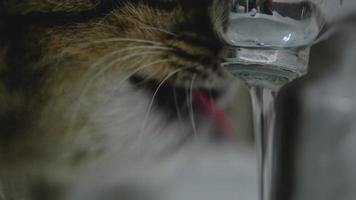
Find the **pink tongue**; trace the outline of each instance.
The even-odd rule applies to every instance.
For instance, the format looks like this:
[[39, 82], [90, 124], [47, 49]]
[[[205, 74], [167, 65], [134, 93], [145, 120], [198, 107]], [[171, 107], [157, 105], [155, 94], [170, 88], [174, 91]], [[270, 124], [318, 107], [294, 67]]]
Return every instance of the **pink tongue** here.
[[206, 112], [222, 131], [225, 134], [229, 136], [233, 136], [233, 131], [230, 123], [225, 113], [218, 107], [213, 98], [205, 93], [200, 91], [196, 91], [193, 95], [194, 100], [197, 105], [201, 109], [205, 112]]

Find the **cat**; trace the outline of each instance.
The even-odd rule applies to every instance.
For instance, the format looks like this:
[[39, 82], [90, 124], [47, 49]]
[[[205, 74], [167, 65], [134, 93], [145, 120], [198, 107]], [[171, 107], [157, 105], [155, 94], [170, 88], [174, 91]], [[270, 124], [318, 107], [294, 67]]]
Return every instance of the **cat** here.
[[225, 28], [227, 10], [231, 6], [228, 0], [66, 0], [59, 1], [27, 0], [3, 0], [1, 4], [0, 42], [0, 199], [48, 200], [55, 199], [77, 200], [82, 199], [140, 199], [118, 185], [131, 176], [141, 177], [145, 174], [164, 173], [163, 166], [188, 147], [196, 137], [209, 137], [219, 132], [229, 132], [229, 126], [215, 104], [228, 96], [231, 78], [221, 65], [225, 52], [223, 43], [217, 33]]

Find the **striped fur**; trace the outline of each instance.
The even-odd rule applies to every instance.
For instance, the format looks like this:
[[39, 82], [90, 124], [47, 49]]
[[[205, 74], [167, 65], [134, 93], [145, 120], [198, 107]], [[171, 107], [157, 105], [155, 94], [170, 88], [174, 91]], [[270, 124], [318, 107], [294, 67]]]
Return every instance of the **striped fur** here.
[[[0, 39], [0, 161], [0, 200], [13, 199], [82, 199], [81, 195], [88, 190], [83, 182], [85, 178], [106, 177], [108, 182], [102, 180], [95, 182], [99, 187], [122, 179], [128, 174], [140, 171], [138, 165], [157, 166], [169, 154], [175, 154], [193, 134], [190, 118], [178, 119], [178, 110], [173, 120], [167, 118], [167, 113], [154, 98], [166, 100], [165, 93], [159, 92], [159, 88], [169, 88], [167, 84], [192, 90], [192, 87], [221, 88], [227, 79], [224, 71], [219, 65], [222, 55], [222, 45], [216, 34], [216, 28], [223, 25], [221, 3], [213, 5], [213, 1], [164, 0], [160, 1], [148, 0], [101, 1], [97, 0], [54, 1], [50, 0], [4, 0], [2, 5], [6, 16], [2, 16], [4, 32]], [[167, 109], [176, 109], [173, 105]], [[153, 87], [146, 87], [149, 82]], [[114, 173], [115, 180], [111, 180]]]

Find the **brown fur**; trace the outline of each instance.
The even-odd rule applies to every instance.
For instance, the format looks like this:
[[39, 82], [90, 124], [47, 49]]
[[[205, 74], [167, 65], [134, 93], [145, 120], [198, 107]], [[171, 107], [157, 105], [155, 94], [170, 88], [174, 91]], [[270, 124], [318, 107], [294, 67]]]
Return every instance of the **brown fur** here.
[[[191, 21], [204, 22], [211, 16], [202, 11], [180, 5], [168, 10], [147, 6], [147, 2], [131, 3], [126, 2], [119, 5], [109, 13], [92, 17], [79, 22], [69, 20], [57, 26], [46, 22], [42, 24], [41, 19], [19, 25], [10, 23], [27, 19], [25, 14], [34, 13], [38, 14], [63, 12], [79, 14], [83, 11], [91, 10], [101, 2], [84, 0], [68, 1], [27, 0], [19, 2], [12, 0], [5, 0], [4, 5], [8, 15], [6, 23], [13, 31], [19, 30], [16, 37], [8, 33], [9, 40], [4, 42], [0, 51], [0, 117], [10, 121], [1, 124], [0, 147], [1, 171], [13, 174], [15, 167], [20, 172], [35, 174], [42, 168], [51, 169], [55, 164], [59, 174], [74, 175], [65, 171], [69, 168], [75, 166], [85, 167], [85, 163], [106, 156], [106, 147], [91, 148], [102, 141], [111, 139], [106, 130], [99, 129], [98, 119], [90, 120], [107, 104], [121, 98], [115, 92], [120, 91], [123, 81], [128, 82], [129, 75], [137, 75], [148, 80], [162, 81], [185, 86], [190, 85], [194, 76], [195, 85], [203, 85], [207, 82], [220, 82], [225, 78], [224, 72], [219, 66], [221, 44], [211, 27], [196, 28], [191, 25]], [[186, 41], [186, 37], [212, 45], [214, 48], [194, 44]], [[138, 113], [135, 121], [142, 123], [142, 113]], [[122, 113], [110, 119], [114, 120], [128, 114]], [[133, 102], [125, 106], [135, 108], [137, 103]], [[17, 177], [24, 186], [26, 181], [21, 177]], [[144, 64], [152, 65], [141, 69]], [[132, 129], [138, 126], [132, 122]], [[118, 134], [124, 134], [118, 130]]]

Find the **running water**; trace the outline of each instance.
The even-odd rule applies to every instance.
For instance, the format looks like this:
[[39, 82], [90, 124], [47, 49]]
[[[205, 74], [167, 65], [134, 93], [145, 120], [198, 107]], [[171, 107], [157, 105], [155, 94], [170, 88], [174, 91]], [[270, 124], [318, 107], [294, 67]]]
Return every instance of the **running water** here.
[[257, 157], [258, 159], [258, 168], [259, 184], [260, 200], [264, 200], [273, 199], [273, 178], [275, 174], [275, 168], [273, 165], [273, 160], [275, 153], [273, 152], [274, 148], [275, 132], [274, 128], [275, 122], [275, 110], [274, 106], [275, 100], [275, 96], [276, 92], [270, 89], [258, 86], [253, 86], [249, 88], [253, 109], [255, 136]]
[[[258, 158], [258, 167], [260, 183], [260, 200], [274, 200], [274, 178], [277, 172], [278, 163], [275, 158], [278, 143], [274, 128], [275, 118], [274, 100], [276, 94], [282, 86], [306, 74], [308, 70], [309, 54], [310, 46], [323, 39], [331, 32], [334, 25], [338, 24], [338, 20], [329, 20], [334, 16], [342, 16], [346, 14], [340, 14], [341, 5], [349, 4], [342, 9], [347, 10], [353, 0], [347, 2], [316, 0], [230, 0], [231, 8], [228, 18], [226, 29], [221, 29], [220, 34], [227, 46], [226, 62], [222, 64], [232, 74], [245, 82], [250, 89], [250, 92], [253, 108], [256, 147]], [[330, 17], [326, 19], [325, 13]]]
[[253, 111], [256, 147], [258, 162], [259, 190], [260, 196], [259, 200], [275, 200], [273, 179], [276, 175], [277, 170], [273, 163], [276, 148], [274, 124], [275, 126], [275, 117], [274, 100], [279, 88], [297, 78], [306, 74], [309, 60], [309, 45], [317, 39], [324, 25], [323, 20], [315, 5], [309, 1], [291, 0], [252, 0], [246, 1], [243, 0], [239, 1], [233, 1], [233, 7], [229, 16], [230, 21], [227, 29], [221, 33], [224, 40], [230, 48], [224, 66], [235, 76], [243, 80], [250, 89], [250, 93], [253, 107]]

